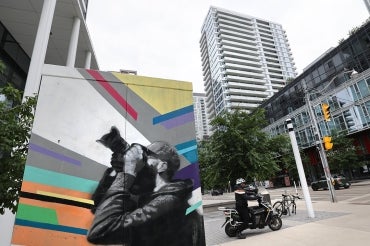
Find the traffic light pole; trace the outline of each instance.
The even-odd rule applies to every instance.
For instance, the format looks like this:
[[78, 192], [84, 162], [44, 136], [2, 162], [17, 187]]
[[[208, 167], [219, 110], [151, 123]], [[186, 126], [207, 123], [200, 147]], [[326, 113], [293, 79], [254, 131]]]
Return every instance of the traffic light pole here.
[[330, 171], [325, 151], [322, 141], [322, 138], [319, 130], [318, 127], [315, 115], [312, 108], [310, 98], [310, 94], [306, 91], [305, 95], [306, 103], [307, 104], [310, 117], [312, 120], [315, 138], [316, 142], [316, 146], [319, 152], [323, 168], [328, 186], [330, 192], [331, 198], [332, 203], [337, 202], [337, 200], [335, 194], [333, 185], [331, 181], [332, 180]]

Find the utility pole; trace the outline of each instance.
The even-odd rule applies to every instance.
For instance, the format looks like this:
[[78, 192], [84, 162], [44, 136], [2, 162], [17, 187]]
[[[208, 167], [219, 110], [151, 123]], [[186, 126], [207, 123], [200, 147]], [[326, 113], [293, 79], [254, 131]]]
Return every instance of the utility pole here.
[[325, 150], [322, 143], [322, 136], [321, 138], [320, 132], [318, 128], [316, 118], [312, 108], [310, 98], [310, 94], [309, 94], [306, 89], [305, 94], [306, 104], [308, 107], [309, 114], [312, 121], [314, 132], [316, 144], [316, 146], [319, 152], [323, 168], [327, 182], [331, 197], [332, 203], [337, 202], [336, 196], [335, 195], [334, 188], [332, 183], [332, 179], [327, 159], [326, 155]]

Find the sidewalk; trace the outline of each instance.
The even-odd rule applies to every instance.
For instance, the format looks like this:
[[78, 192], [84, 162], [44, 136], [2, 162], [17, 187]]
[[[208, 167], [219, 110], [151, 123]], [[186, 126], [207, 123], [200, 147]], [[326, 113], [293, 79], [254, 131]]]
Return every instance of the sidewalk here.
[[[218, 246], [229, 246], [256, 245], [270, 244], [275, 245], [315, 246], [320, 245], [332, 246], [345, 245], [369, 245], [370, 241], [370, 205], [345, 202], [339, 202], [335, 203], [327, 202], [312, 202], [313, 208], [315, 214], [315, 218], [309, 218], [304, 201], [298, 201], [296, 206], [300, 208], [301, 216], [294, 221], [294, 216], [284, 221], [283, 216], [283, 223], [291, 224], [286, 228], [275, 232], [271, 231], [263, 234], [253, 233], [249, 229], [245, 232], [247, 236], [246, 239], [237, 239], [233, 241], [220, 244]], [[217, 206], [217, 202], [224, 203], [228, 200], [220, 200], [212, 199], [210, 200], [203, 200], [205, 209], [208, 207]], [[365, 181], [354, 185], [370, 185], [370, 181]], [[367, 194], [365, 199], [369, 199]]]

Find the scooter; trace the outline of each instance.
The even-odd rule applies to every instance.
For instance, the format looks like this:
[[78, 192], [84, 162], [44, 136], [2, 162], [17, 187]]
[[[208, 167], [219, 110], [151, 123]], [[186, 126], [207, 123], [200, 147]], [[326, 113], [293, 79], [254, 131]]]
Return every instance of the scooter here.
[[272, 231], [276, 231], [282, 228], [282, 221], [280, 217], [274, 211], [270, 203], [263, 201], [263, 197], [261, 195], [258, 201], [259, 205], [250, 207], [250, 216], [254, 221], [256, 223], [249, 223], [247, 224], [242, 221], [236, 209], [228, 207], [218, 207], [218, 210], [223, 212], [225, 216], [225, 221], [221, 227], [225, 227], [225, 233], [230, 237], [234, 237], [240, 232], [246, 229], [255, 229], [257, 228], [262, 229], [267, 225]]

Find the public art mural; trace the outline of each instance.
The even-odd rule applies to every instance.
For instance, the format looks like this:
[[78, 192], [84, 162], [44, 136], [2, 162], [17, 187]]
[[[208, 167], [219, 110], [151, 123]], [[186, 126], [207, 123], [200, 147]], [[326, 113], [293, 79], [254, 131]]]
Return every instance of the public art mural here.
[[201, 196], [192, 100], [192, 83], [163, 79], [82, 69], [77, 69], [48, 65], [44, 69], [31, 137], [18, 210], [13, 231], [12, 243], [19, 245], [109, 245], [113, 244], [126, 245], [205, 245]]

